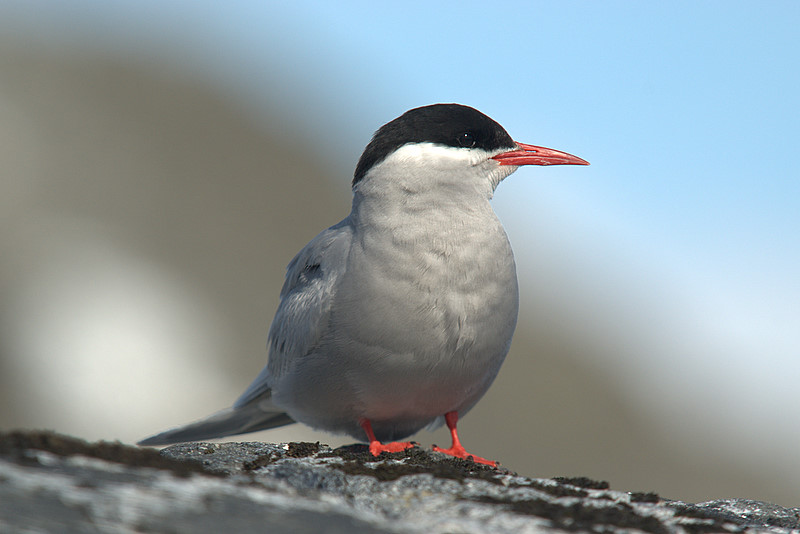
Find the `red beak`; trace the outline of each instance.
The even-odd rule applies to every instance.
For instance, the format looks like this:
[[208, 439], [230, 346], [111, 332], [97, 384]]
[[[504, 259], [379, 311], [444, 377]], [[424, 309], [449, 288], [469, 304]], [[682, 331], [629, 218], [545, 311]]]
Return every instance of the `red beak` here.
[[518, 143], [519, 149], [506, 152], [496, 155], [492, 159], [496, 160], [502, 165], [513, 165], [517, 166], [528, 165], [589, 165], [589, 162], [567, 153], [543, 147]]

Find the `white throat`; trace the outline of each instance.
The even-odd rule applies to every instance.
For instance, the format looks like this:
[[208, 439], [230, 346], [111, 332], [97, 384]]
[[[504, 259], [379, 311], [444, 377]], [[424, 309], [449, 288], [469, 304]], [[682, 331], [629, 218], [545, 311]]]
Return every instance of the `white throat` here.
[[490, 157], [503, 151], [489, 152], [484, 150], [448, 147], [431, 143], [415, 143], [402, 146], [372, 168], [354, 188], [353, 215], [375, 219], [410, 216], [425, 218], [426, 212], [491, 212], [490, 201], [498, 184], [519, 167], [513, 166], [502, 166]]

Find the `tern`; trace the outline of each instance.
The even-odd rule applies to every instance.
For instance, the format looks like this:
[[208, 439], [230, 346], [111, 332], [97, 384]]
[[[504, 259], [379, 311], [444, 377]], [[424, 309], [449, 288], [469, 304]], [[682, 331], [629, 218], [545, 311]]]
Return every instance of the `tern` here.
[[523, 165], [589, 165], [585, 160], [557, 150], [515, 142], [500, 124], [473, 108], [457, 104], [436, 104], [412, 109], [378, 129], [361, 156], [354, 173], [352, 210], [346, 218], [317, 235], [289, 262], [277, 310], [268, 334], [268, 363], [232, 407], [201, 420], [142, 440], [139, 445], [161, 445], [236, 435], [301, 422], [313, 428], [352, 436], [368, 443], [373, 456], [412, 448], [416, 443], [401, 441], [425, 427], [434, 428], [446, 423], [452, 438], [451, 448], [432, 447], [436, 451], [490, 465], [497, 463], [468, 453], [460, 443], [456, 423], [478, 402], [493, 382], [509, 350], [517, 320], [519, 298], [515, 262], [510, 242], [490, 203], [498, 184]]

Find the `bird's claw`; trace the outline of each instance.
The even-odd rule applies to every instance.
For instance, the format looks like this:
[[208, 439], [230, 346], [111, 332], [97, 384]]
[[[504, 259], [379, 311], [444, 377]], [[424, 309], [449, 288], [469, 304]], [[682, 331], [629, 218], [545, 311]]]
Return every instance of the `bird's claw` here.
[[434, 452], [438, 452], [463, 459], [471, 459], [473, 462], [494, 467], [498, 467], [498, 462], [489, 460], [469, 453], [461, 446], [454, 446], [448, 449], [441, 448], [433, 444], [432, 449]]

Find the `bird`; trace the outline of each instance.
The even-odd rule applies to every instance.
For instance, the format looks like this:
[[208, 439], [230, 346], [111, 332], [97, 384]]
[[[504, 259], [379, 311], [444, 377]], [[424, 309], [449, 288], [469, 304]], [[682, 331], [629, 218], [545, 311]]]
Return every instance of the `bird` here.
[[288, 264], [277, 310], [268, 332], [268, 363], [231, 407], [198, 421], [151, 436], [137, 443], [146, 447], [243, 434], [299, 422], [319, 430], [348, 435], [368, 443], [370, 454], [401, 452], [418, 444], [404, 440], [424, 428], [434, 429], [446, 423], [453, 443], [449, 448], [433, 447], [434, 451], [492, 466], [498, 463], [467, 452], [457, 434], [457, 422], [477, 403], [493, 382], [509, 350], [518, 317], [519, 297], [515, 260], [508, 237], [490, 203], [498, 184], [523, 165], [590, 165], [587, 161], [565, 152], [516, 142], [499, 123], [472, 107], [450, 102], [413, 108], [377, 129], [358, 161], [352, 181], [353, 200], [350, 214], [312, 239]]

